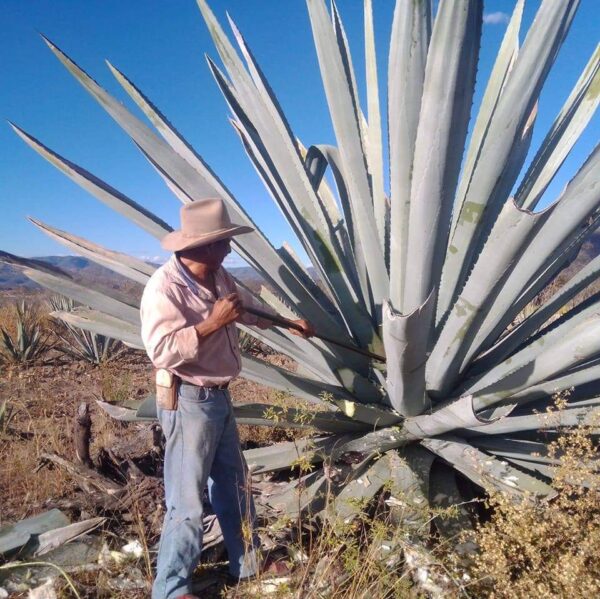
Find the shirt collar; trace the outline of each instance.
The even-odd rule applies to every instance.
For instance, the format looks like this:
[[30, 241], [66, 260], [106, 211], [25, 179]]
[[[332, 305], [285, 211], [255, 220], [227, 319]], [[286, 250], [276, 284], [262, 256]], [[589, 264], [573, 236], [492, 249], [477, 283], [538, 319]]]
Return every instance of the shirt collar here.
[[[187, 270], [181, 263], [176, 254], [173, 254], [166, 264], [170, 279], [176, 284], [189, 288], [194, 293], [208, 299], [212, 299], [212, 294], [191, 277]], [[215, 282], [219, 274], [220, 268], [215, 275]]]

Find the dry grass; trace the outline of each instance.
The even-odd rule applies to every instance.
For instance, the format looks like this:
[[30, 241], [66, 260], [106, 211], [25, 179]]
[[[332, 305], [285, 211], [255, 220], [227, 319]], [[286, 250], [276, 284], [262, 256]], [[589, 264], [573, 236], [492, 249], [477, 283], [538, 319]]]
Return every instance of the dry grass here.
[[20, 379], [17, 384], [16, 391], [9, 399], [13, 415], [9, 429], [5, 431], [0, 439], [0, 454], [2, 458], [0, 468], [0, 494], [4, 507], [0, 512], [0, 525], [11, 515], [11, 506], [18, 507], [19, 517], [24, 518], [39, 512], [46, 501], [66, 496], [73, 491], [73, 485], [63, 472], [57, 470], [45, 471], [42, 475], [36, 472], [40, 455], [46, 452], [67, 453], [71, 445], [69, 430], [65, 427], [64, 420], [55, 414], [49, 406], [41, 407], [45, 399], [42, 395], [30, 395], [27, 391], [27, 380]]
[[468, 572], [474, 581], [468, 588], [474, 596], [495, 598], [528, 599], [532, 597], [547, 599], [559, 597], [588, 598], [600, 596], [600, 476], [598, 472], [597, 449], [586, 428], [582, 427], [573, 432], [567, 433], [550, 445], [550, 457], [560, 459], [552, 485], [557, 492], [556, 498], [549, 502], [537, 501], [528, 498], [516, 503], [499, 494], [491, 494], [488, 504], [493, 511], [491, 521], [478, 528], [476, 539], [480, 551]]

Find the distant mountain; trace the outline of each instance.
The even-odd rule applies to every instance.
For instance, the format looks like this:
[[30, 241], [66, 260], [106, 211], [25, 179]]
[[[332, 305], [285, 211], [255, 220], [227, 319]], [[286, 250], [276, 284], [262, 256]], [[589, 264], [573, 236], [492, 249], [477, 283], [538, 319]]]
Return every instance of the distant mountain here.
[[[79, 281], [92, 283], [115, 289], [132, 289], [137, 285], [125, 277], [99, 265], [86, 258], [75, 256], [44, 256], [37, 259], [62, 269]], [[0, 262], [0, 291], [17, 290], [25, 290], [30, 291], [39, 290], [40, 286], [24, 276], [18, 268]], [[227, 268], [229, 272], [243, 283], [254, 289], [260, 286], [262, 279], [252, 267]]]
[[[45, 256], [38, 259], [60, 268], [72, 275], [75, 280], [115, 289], [122, 289], [133, 293], [141, 294], [141, 286], [122, 276], [94, 263], [86, 258], [75, 256]], [[19, 269], [0, 262], [0, 292], [10, 291], [15, 292], [40, 290], [40, 287], [22, 274]], [[566, 280], [591, 260], [600, 254], [600, 231], [595, 233], [582, 247], [577, 257], [561, 274], [561, 280]], [[257, 292], [265, 280], [251, 266], [230, 268], [226, 269], [244, 284]], [[312, 277], [317, 278], [314, 269], [310, 266], [308, 270]]]

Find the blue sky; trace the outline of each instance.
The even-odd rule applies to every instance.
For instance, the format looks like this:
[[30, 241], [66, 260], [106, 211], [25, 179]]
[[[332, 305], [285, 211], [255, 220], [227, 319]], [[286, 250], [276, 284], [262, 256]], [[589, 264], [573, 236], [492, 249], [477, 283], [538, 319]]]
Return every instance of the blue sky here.
[[[255, 173], [228, 121], [226, 106], [206, 66], [204, 55], [217, 56], [194, 0], [3, 0], [0, 28], [0, 115], [15, 122], [54, 150], [104, 179], [176, 227], [180, 204], [118, 126], [57, 61], [36, 33], [42, 31], [110, 92], [132, 108], [131, 104], [104, 64], [105, 57], [130, 77], [157, 105], [209, 163], [275, 245], [292, 240], [292, 234]], [[26, 221], [26, 214], [119, 251], [146, 258], [165, 256], [157, 241], [87, 194], [25, 145], [3, 122], [0, 127], [0, 249], [26, 256], [65, 254], [65, 250]], [[296, 134], [306, 144], [335, 143], [320, 78], [305, 3], [301, 0], [213, 0], [210, 5], [223, 23], [227, 9], [247, 39], [271, 83]], [[530, 158], [537, 148], [597, 44], [600, 27], [600, 7], [597, 0], [583, 0], [567, 40], [560, 53], [541, 97]], [[486, 0], [485, 19], [475, 102], [476, 109], [514, 5], [514, 0]], [[599, 139], [600, 117], [596, 114], [546, 195], [544, 203], [554, 200]], [[362, 2], [356, 0], [337, 1], [347, 30], [364, 101], [363, 68]], [[374, 0], [380, 83], [384, 82], [393, 6], [392, 0]], [[540, 0], [527, 0], [521, 36], [523, 40]]]

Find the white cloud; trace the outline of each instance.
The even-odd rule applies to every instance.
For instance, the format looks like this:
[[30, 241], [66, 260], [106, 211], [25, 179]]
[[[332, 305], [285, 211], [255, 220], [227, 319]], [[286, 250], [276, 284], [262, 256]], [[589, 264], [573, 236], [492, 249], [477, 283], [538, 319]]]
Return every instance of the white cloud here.
[[503, 12], [497, 11], [499, 12], [487, 13], [483, 14], [483, 23], [491, 25], [506, 24], [509, 22], [509, 15]]
[[168, 258], [169, 257], [167, 257], [163, 255], [152, 255], [143, 254], [136, 256], [140, 259], [146, 262], [149, 262], [155, 264], [162, 264], [166, 262]]
[[227, 268], [234, 268], [248, 266], [247, 262], [240, 257], [237, 253], [233, 252], [225, 258], [223, 265]]

